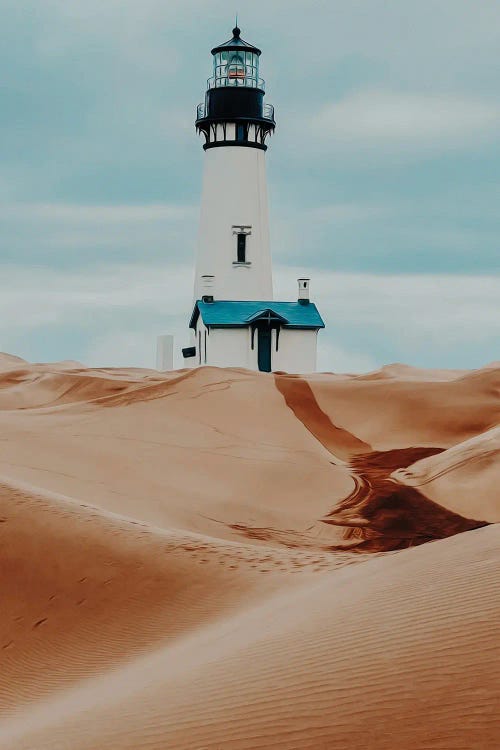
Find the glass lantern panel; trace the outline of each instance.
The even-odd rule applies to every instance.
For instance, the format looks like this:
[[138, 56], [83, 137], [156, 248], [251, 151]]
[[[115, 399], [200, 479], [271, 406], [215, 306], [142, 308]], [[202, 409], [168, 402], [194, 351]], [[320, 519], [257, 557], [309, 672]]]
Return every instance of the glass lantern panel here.
[[246, 72], [244, 60], [244, 54], [237, 52], [233, 52], [229, 58], [228, 62], [227, 71], [228, 85], [245, 86]]

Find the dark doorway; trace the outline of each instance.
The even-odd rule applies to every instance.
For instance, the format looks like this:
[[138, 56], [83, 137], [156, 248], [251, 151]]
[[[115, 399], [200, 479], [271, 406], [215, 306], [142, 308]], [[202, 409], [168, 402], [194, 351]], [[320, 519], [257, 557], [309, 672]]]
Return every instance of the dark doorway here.
[[259, 325], [258, 330], [258, 365], [259, 371], [267, 372], [271, 372], [271, 334], [272, 328], [268, 325]]

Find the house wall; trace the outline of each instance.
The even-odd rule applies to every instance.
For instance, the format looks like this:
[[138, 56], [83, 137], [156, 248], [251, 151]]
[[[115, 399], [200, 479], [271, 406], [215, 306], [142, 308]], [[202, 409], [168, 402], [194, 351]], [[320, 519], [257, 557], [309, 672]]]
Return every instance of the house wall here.
[[193, 339], [193, 343], [196, 347], [196, 356], [184, 360], [184, 367], [191, 368], [207, 365], [221, 367], [239, 367], [251, 369], [257, 369], [257, 352], [251, 350], [249, 329], [243, 328], [213, 328], [208, 331], [199, 317]]
[[[251, 348], [251, 328], [212, 328], [209, 332], [199, 318], [196, 333], [196, 357], [184, 360], [184, 367], [196, 367], [206, 365], [222, 367], [239, 367], [258, 370], [258, 337], [256, 331], [254, 339], [254, 349]], [[278, 351], [276, 351], [276, 330], [272, 334], [272, 347], [271, 356], [272, 370], [280, 370], [293, 373], [306, 373], [315, 372], [316, 366], [317, 330], [308, 330], [282, 329], [279, 336]]]
[[241, 367], [251, 369], [257, 369], [257, 352], [251, 350], [249, 329], [245, 328], [226, 329], [222, 328], [212, 328], [207, 338], [207, 364], [222, 367]]
[[310, 373], [315, 372], [316, 368], [317, 340], [317, 330], [281, 329], [279, 336], [278, 351], [276, 351], [276, 331], [273, 331], [272, 352], [272, 369], [293, 373]]

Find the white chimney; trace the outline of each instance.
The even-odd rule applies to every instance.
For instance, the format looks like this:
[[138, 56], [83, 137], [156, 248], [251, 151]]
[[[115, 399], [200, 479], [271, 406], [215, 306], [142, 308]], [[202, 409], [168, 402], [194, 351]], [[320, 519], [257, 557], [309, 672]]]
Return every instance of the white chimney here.
[[298, 281], [298, 302], [301, 304], [309, 304], [309, 294], [310, 294], [309, 290], [310, 278], [300, 278], [296, 281]]
[[200, 287], [202, 299], [205, 302], [213, 302], [214, 297], [215, 277], [214, 275], [202, 275]]

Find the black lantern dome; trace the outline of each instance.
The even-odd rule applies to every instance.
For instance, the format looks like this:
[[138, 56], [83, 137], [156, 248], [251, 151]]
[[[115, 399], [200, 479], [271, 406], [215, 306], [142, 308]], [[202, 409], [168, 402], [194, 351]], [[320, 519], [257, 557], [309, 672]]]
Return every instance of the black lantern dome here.
[[[240, 29], [236, 25], [231, 39], [211, 50], [213, 57], [213, 76], [207, 80], [207, 89], [204, 102], [197, 107], [196, 131], [204, 133], [206, 142], [204, 148], [226, 145], [240, 145], [266, 149], [264, 141], [268, 134], [275, 129], [274, 107], [263, 102], [265, 85], [264, 80], [259, 77], [259, 66], [261, 50], [241, 38]], [[222, 129], [216, 126], [221, 124]]]
[[232, 39], [212, 49], [212, 55], [222, 51], [229, 50], [237, 51], [240, 50], [251, 51], [260, 57], [261, 50], [240, 38], [241, 31], [237, 25], [232, 31], [233, 35]]

